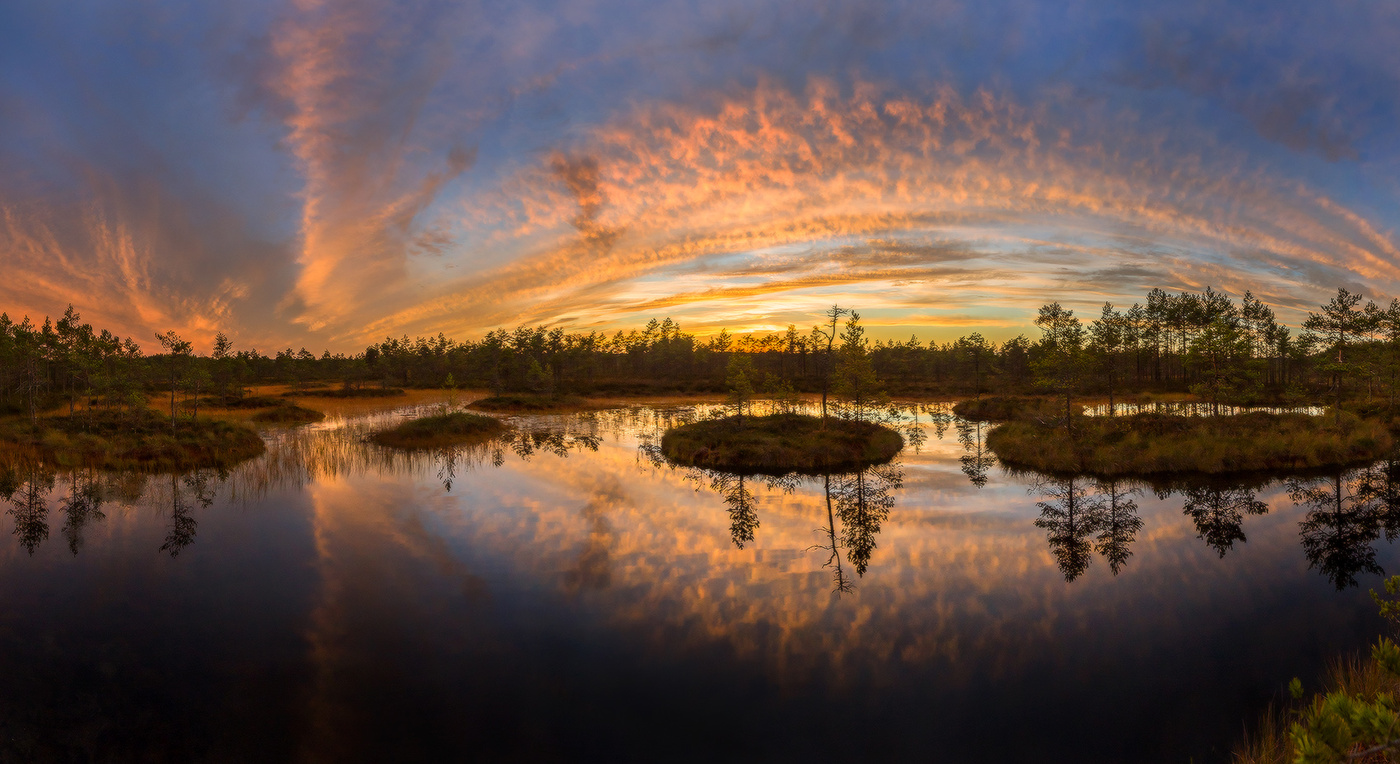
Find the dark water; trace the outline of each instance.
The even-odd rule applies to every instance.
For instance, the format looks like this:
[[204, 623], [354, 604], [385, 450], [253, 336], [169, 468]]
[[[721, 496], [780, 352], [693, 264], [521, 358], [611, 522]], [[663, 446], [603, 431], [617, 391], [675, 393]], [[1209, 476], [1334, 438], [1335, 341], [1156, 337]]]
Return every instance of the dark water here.
[[2, 480], [13, 537], [0, 552], [0, 761], [914, 760], [927, 761], [1225, 761], [1230, 746], [1294, 675], [1314, 683], [1329, 657], [1366, 646], [1381, 629], [1365, 591], [1396, 565], [1384, 468], [1303, 482], [1172, 490], [1012, 477], [979, 452], [977, 430], [919, 417], [924, 440], [889, 466], [857, 476], [782, 481], [705, 475], [654, 464], [647, 445], [674, 414], [642, 409], [517, 420], [527, 435], [458, 453], [402, 456], [359, 440], [393, 415], [270, 434], [270, 454], [231, 472], [149, 477], [19, 470]]

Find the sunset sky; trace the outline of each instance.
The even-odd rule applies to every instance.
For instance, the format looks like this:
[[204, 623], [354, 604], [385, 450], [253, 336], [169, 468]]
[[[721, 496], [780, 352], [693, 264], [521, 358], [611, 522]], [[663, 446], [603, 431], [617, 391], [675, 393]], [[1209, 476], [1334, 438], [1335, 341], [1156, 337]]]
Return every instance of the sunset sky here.
[[726, 2], [393, 2], [389, 0], [81, 3], [59, 1], [0, 4], [0, 310], [39, 317], [73, 304], [89, 321], [147, 342], [166, 328], [186, 333], [203, 353], [217, 328], [244, 347], [355, 351], [387, 335], [444, 333], [465, 339], [520, 322], [612, 331], [670, 315], [695, 334], [810, 326], [831, 302], [859, 307], [876, 336], [946, 340], [974, 330], [998, 340], [1026, 331], [1038, 305], [1055, 297], [1084, 313], [1106, 300], [1129, 305], [1150, 288], [1252, 290], [1291, 323], [1341, 285], [1388, 302], [1400, 287], [1400, 5], [1389, 2]]

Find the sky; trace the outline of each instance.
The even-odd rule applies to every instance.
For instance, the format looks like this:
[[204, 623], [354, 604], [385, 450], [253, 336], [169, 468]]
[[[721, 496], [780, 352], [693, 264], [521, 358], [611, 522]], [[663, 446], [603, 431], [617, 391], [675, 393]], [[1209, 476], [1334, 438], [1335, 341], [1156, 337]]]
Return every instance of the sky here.
[[873, 336], [945, 341], [976, 330], [995, 340], [1028, 333], [1038, 305], [1056, 299], [1089, 317], [1107, 300], [1127, 307], [1152, 288], [1253, 292], [1291, 323], [1344, 286], [1386, 303], [1400, 290], [1400, 5], [1387, 2], [919, 2], [589, 1], [559, 3], [336, 0], [219, 3], [22, 1], [0, 4], [0, 308], [13, 317], [59, 315], [70, 302], [87, 320], [152, 346], [155, 332], [176, 329], [205, 352], [216, 330], [264, 352], [288, 346], [353, 353], [387, 336], [441, 334], [464, 339], [520, 323], [612, 332], [669, 316], [696, 335], [811, 326], [831, 303], [858, 308]]

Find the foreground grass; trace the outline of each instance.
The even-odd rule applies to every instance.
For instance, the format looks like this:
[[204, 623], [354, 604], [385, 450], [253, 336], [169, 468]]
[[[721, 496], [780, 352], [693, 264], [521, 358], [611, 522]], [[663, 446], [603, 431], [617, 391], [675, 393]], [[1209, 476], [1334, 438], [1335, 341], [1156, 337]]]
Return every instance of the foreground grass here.
[[1148, 413], [1119, 417], [1076, 417], [1071, 440], [1062, 421], [1054, 422], [1019, 420], [998, 426], [988, 437], [988, 446], [1006, 466], [1052, 473], [1086, 473], [1101, 476], [1140, 476], [1170, 473], [1222, 473], [1305, 469], [1340, 466], [1374, 460], [1391, 451], [1393, 440], [1385, 425], [1344, 415], [1340, 427], [1334, 426], [1330, 417], [1254, 412], [1230, 416], [1194, 417]]
[[250, 417], [251, 421], [262, 423], [277, 424], [302, 424], [321, 421], [326, 417], [324, 413], [297, 405], [290, 402], [284, 402], [274, 407], [264, 409]]
[[389, 447], [413, 449], [440, 448], [487, 439], [496, 436], [509, 429], [509, 425], [493, 417], [461, 412], [455, 412], [410, 420], [393, 428], [374, 433], [370, 438], [372, 442]]
[[20, 456], [37, 457], [64, 467], [90, 467], [102, 469], [133, 469], [147, 471], [168, 471], [202, 467], [226, 467], [259, 455], [265, 450], [264, 442], [253, 429], [237, 423], [206, 419], [179, 419], [173, 431], [168, 417], [144, 409], [132, 412], [96, 411], [73, 417], [43, 417], [33, 427], [27, 420], [15, 419], [0, 422], [0, 449]]
[[533, 413], [580, 409], [589, 406], [589, 401], [582, 397], [570, 395], [504, 394], [480, 399], [467, 404], [473, 409], [498, 412]]
[[676, 464], [748, 473], [779, 474], [794, 472], [813, 474], [852, 469], [889, 461], [903, 448], [904, 441], [899, 433], [887, 427], [871, 423], [829, 418], [824, 430], [821, 418], [798, 414], [775, 414], [761, 417], [747, 416], [740, 422], [734, 417], [701, 421], [669, 430], [662, 436], [661, 449], [667, 458]]

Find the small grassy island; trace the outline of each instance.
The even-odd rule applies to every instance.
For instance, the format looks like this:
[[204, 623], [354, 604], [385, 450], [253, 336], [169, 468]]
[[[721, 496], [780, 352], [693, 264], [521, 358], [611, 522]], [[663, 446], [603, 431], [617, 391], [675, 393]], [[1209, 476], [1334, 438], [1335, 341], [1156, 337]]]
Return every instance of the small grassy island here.
[[490, 439], [506, 431], [511, 426], [493, 417], [462, 412], [454, 412], [409, 420], [395, 427], [375, 433], [370, 436], [370, 441], [384, 446], [406, 449], [421, 449], [440, 448]]
[[1310, 469], [1362, 463], [1382, 457], [1392, 449], [1393, 438], [1383, 424], [1345, 414], [1337, 423], [1330, 417], [1252, 412], [1228, 416], [1182, 416], [1151, 413], [1114, 417], [1075, 417], [1068, 433], [1063, 421], [1026, 419], [1005, 423], [988, 434], [987, 445], [1006, 466], [1050, 473], [1084, 473], [1105, 477], [1192, 473], [1215, 474]]
[[549, 412], [575, 410], [589, 407], [588, 399], [574, 395], [555, 395], [520, 393], [495, 395], [471, 402], [467, 406], [479, 410], [506, 413], [545, 413]]
[[284, 402], [277, 406], [266, 408], [251, 416], [251, 421], [270, 424], [303, 424], [322, 421], [325, 417], [324, 413], [287, 402]]
[[299, 391], [293, 390], [282, 393], [282, 398], [306, 397], [350, 399], [400, 397], [406, 395], [406, 391], [401, 388], [385, 387], [342, 387], [340, 388], [312, 388]]
[[831, 418], [824, 427], [821, 417], [786, 413], [763, 416], [728, 417], [701, 421], [667, 430], [661, 441], [662, 452], [670, 461], [682, 465], [748, 473], [771, 474], [799, 473], [813, 474], [856, 469], [889, 461], [904, 447], [903, 437], [893, 429], [870, 422]]
[[111, 411], [93, 412], [88, 416], [41, 417], [34, 422], [12, 420], [0, 424], [0, 445], [9, 451], [36, 456], [66, 467], [84, 466], [105, 469], [135, 469], [151, 471], [180, 470], [199, 467], [226, 467], [259, 455], [265, 450], [264, 442], [253, 429], [241, 424], [200, 418], [181, 418], [172, 429], [171, 419], [145, 408], [126, 412]]
[[[964, 400], [953, 405], [952, 412], [958, 416], [973, 421], [996, 422], [1004, 422], [1029, 418], [1035, 416], [1064, 416], [1064, 405], [1059, 401], [1045, 398], [1014, 396], [992, 396], [978, 399]], [[1076, 414], [1083, 414], [1083, 407], [1077, 404], [1072, 407]]]

